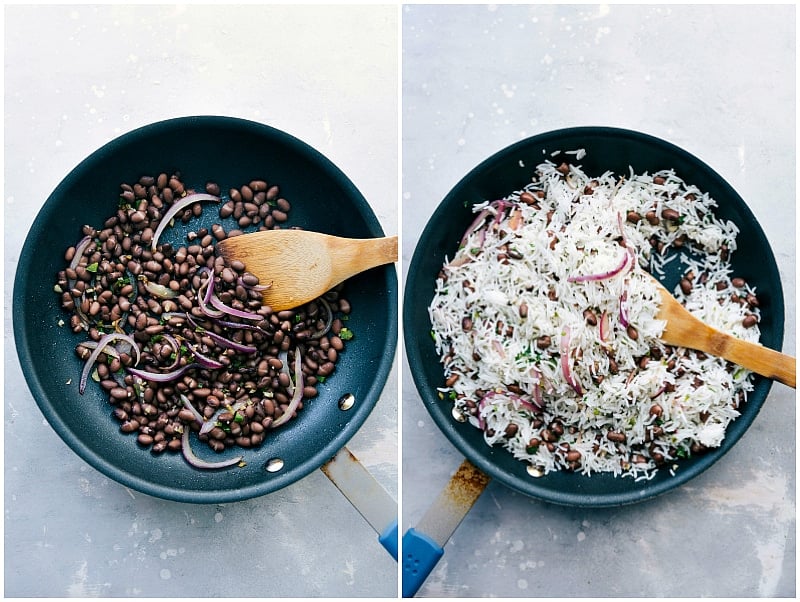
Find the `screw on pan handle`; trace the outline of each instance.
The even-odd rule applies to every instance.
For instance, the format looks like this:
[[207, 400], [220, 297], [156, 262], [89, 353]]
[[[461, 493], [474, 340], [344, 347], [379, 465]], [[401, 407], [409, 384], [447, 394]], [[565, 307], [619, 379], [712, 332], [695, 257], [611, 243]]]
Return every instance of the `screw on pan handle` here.
[[443, 547], [462, 520], [489, 483], [489, 477], [475, 467], [465, 459], [419, 522], [416, 529], [411, 528], [404, 534], [402, 542], [402, 597], [413, 597], [443, 555], [444, 551]]

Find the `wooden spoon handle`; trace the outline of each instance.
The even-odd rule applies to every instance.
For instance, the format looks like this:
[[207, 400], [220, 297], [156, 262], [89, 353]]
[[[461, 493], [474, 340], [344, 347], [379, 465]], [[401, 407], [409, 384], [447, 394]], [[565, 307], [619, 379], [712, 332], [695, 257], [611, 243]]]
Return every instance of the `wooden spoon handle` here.
[[331, 261], [332, 281], [337, 283], [351, 276], [377, 266], [396, 262], [398, 258], [398, 236], [393, 236], [381, 238], [359, 239], [331, 239], [329, 246]]
[[796, 389], [796, 359], [790, 356], [760, 345], [738, 339], [724, 334], [726, 339], [724, 352], [719, 355], [730, 361], [759, 374], [780, 382]]
[[657, 317], [667, 323], [660, 339], [666, 344], [694, 349], [725, 359], [761, 375], [778, 381], [796, 389], [796, 359], [756, 343], [749, 342], [720, 331], [706, 324], [692, 314], [665, 289], [655, 278], [660, 291], [661, 301]]
[[685, 311], [681, 320], [670, 319], [661, 339], [668, 344], [693, 348], [725, 359], [763, 376], [776, 380], [796, 389], [796, 359], [790, 356], [761, 345], [740, 339], [711, 327]]

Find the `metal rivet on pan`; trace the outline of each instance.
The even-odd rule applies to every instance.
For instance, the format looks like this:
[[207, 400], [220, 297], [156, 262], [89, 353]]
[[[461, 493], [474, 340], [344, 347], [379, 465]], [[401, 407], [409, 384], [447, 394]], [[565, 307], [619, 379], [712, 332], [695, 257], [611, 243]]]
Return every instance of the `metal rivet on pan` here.
[[273, 458], [268, 461], [265, 465], [265, 469], [269, 472], [274, 473], [280, 471], [284, 466], [284, 461], [279, 458]]
[[530, 476], [537, 478], [544, 476], [544, 471], [540, 467], [532, 465], [527, 466], [527, 471]]
[[355, 402], [355, 398], [353, 394], [349, 393], [344, 395], [340, 398], [338, 402], [338, 406], [341, 410], [345, 411], [350, 409], [354, 406]]
[[454, 406], [451, 412], [452, 417], [459, 422], [466, 422], [467, 418], [466, 414], [458, 407]]

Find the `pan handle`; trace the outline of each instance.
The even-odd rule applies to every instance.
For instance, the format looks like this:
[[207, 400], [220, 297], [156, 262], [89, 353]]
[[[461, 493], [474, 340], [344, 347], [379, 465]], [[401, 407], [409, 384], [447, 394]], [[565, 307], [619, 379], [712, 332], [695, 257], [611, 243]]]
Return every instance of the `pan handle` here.
[[402, 597], [413, 597], [443, 555], [445, 544], [489, 483], [490, 478], [465, 459], [419, 522], [416, 529], [411, 528], [404, 534], [402, 544]]
[[398, 559], [398, 536], [397, 503], [369, 472], [348, 448], [344, 447], [332, 458], [320, 468], [323, 472], [378, 534], [378, 540], [394, 559]]
[[398, 524], [397, 519], [394, 519], [379, 536], [379, 541], [395, 560], [396, 562], [398, 558]]

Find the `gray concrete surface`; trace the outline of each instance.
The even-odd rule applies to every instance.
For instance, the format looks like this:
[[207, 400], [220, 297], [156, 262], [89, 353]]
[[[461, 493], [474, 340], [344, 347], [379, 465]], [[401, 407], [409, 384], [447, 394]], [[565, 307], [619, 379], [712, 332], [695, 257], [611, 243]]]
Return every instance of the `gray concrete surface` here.
[[[407, 269], [418, 236], [434, 208], [463, 175], [494, 152], [529, 135], [568, 126], [603, 125], [626, 127], [662, 137], [698, 156], [725, 177], [750, 205], [775, 250], [786, 297], [785, 351], [795, 354], [796, 227], [795, 6], [513, 5], [464, 6], [409, 5], [403, 9], [403, 261]], [[446, 546], [444, 556], [417, 595], [441, 597], [795, 597], [796, 546], [795, 391], [776, 384], [753, 426], [735, 448], [707, 472], [675, 491], [648, 503], [615, 509], [585, 510], [550, 506], [491, 483]], [[424, 410], [405, 363], [402, 380], [403, 528], [415, 525], [462, 459]]]
[[[238, 503], [205, 506], [169, 502], [131, 491], [103, 476], [72, 453], [44, 420], [26, 386], [15, 354], [10, 314], [13, 279], [20, 250], [29, 227], [48, 195], [76, 164], [106, 142], [137, 127], [171, 117], [198, 114], [230, 115], [263, 122], [288, 132], [314, 146], [340, 167], [369, 199], [386, 233], [397, 233], [398, 7], [111, 5], [5, 6], [5, 81], [4, 294], [5, 596], [15, 597], [396, 597], [397, 565], [378, 543], [376, 534], [320, 471], [274, 494]], [[348, 446], [396, 499], [398, 495], [397, 369], [370, 418]]]

